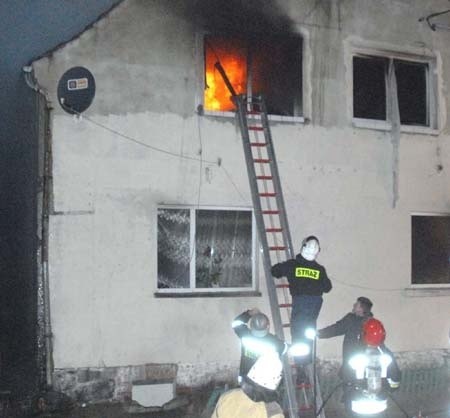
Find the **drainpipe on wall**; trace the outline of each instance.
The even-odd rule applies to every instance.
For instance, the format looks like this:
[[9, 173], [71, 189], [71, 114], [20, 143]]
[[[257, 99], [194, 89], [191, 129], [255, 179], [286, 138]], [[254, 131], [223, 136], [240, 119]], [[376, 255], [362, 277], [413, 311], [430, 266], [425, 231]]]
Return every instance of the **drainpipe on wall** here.
[[45, 389], [53, 386], [53, 373], [54, 369], [53, 356], [53, 338], [51, 326], [50, 309], [49, 282], [48, 259], [49, 215], [50, 211], [51, 175], [50, 113], [51, 109], [50, 102], [45, 91], [37, 83], [31, 66], [25, 66], [23, 70], [26, 83], [31, 89], [37, 93], [37, 110], [38, 120], [37, 124], [38, 144], [38, 179], [37, 202], [37, 233], [38, 239], [37, 260], [37, 287], [38, 331], [37, 340], [38, 354], [37, 358], [40, 375], [40, 387], [45, 383]]

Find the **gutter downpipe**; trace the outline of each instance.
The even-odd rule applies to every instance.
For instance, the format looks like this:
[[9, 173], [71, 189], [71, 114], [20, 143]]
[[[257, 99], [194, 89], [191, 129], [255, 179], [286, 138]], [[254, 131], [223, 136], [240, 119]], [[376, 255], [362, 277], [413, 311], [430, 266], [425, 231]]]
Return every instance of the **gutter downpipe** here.
[[[39, 85], [35, 78], [32, 66], [24, 66], [23, 70], [26, 83], [30, 88], [38, 94], [38, 100], [44, 100], [46, 108], [43, 125], [41, 122], [41, 116], [38, 111], [38, 163], [37, 218], [37, 233], [38, 241], [37, 258], [38, 262], [37, 271], [37, 286], [38, 334], [37, 338], [38, 352], [38, 368], [40, 372], [40, 384], [44, 384], [44, 373], [46, 388], [53, 387], [53, 373], [54, 369], [53, 354], [53, 337], [51, 324], [48, 257], [49, 225], [51, 182], [51, 158], [50, 129], [49, 125], [51, 108], [47, 93]], [[46, 359], [41, 359], [44, 354]]]

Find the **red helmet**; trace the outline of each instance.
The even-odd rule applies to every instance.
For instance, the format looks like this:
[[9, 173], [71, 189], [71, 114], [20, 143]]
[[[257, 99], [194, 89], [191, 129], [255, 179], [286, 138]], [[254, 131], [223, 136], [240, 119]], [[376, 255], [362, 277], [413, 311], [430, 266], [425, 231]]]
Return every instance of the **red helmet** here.
[[362, 332], [362, 336], [364, 343], [370, 346], [376, 347], [381, 345], [384, 341], [386, 336], [386, 332], [382, 322], [374, 318], [370, 318], [364, 322]]

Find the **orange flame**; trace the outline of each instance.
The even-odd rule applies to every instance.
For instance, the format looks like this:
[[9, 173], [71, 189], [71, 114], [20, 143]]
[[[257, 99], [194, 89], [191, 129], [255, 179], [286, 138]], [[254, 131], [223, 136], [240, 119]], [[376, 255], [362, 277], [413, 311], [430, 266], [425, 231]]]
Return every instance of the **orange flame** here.
[[238, 95], [246, 92], [247, 66], [245, 48], [240, 41], [220, 39], [214, 39], [214, 50], [210, 45], [211, 41], [205, 44], [205, 63], [206, 85], [204, 93], [204, 106], [206, 110], [221, 111], [227, 111], [234, 110], [235, 107], [230, 98], [231, 94], [221, 76], [214, 65], [220, 58], [220, 62], [225, 71], [229, 80]]

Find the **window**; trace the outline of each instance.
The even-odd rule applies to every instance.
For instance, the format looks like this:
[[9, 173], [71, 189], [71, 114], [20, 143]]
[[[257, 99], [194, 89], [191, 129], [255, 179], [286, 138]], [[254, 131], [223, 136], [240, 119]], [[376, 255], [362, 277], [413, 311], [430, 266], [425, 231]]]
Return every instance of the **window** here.
[[255, 237], [252, 211], [248, 209], [239, 209], [177, 208], [160, 207], [157, 215], [158, 231], [158, 291], [163, 292], [168, 290], [183, 292], [254, 290], [254, 259]]
[[412, 233], [412, 285], [450, 285], [450, 215], [412, 215], [411, 219]]
[[269, 114], [288, 116], [302, 116], [302, 41], [300, 37], [289, 36], [257, 37], [244, 39], [236, 37], [209, 35], [204, 38], [205, 72], [204, 107], [206, 111], [234, 111], [234, 106], [230, 99], [230, 93], [214, 64], [219, 61], [237, 94], [258, 95], [264, 96]]
[[357, 118], [391, 122], [395, 122], [397, 112], [395, 108], [398, 104], [399, 121], [401, 125], [417, 126], [434, 128], [435, 122], [435, 103], [433, 91], [433, 84], [430, 68], [432, 64], [432, 60], [413, 60], [399, 59], [395, 57], [356, 55], [353, 58], [353, 117]]

